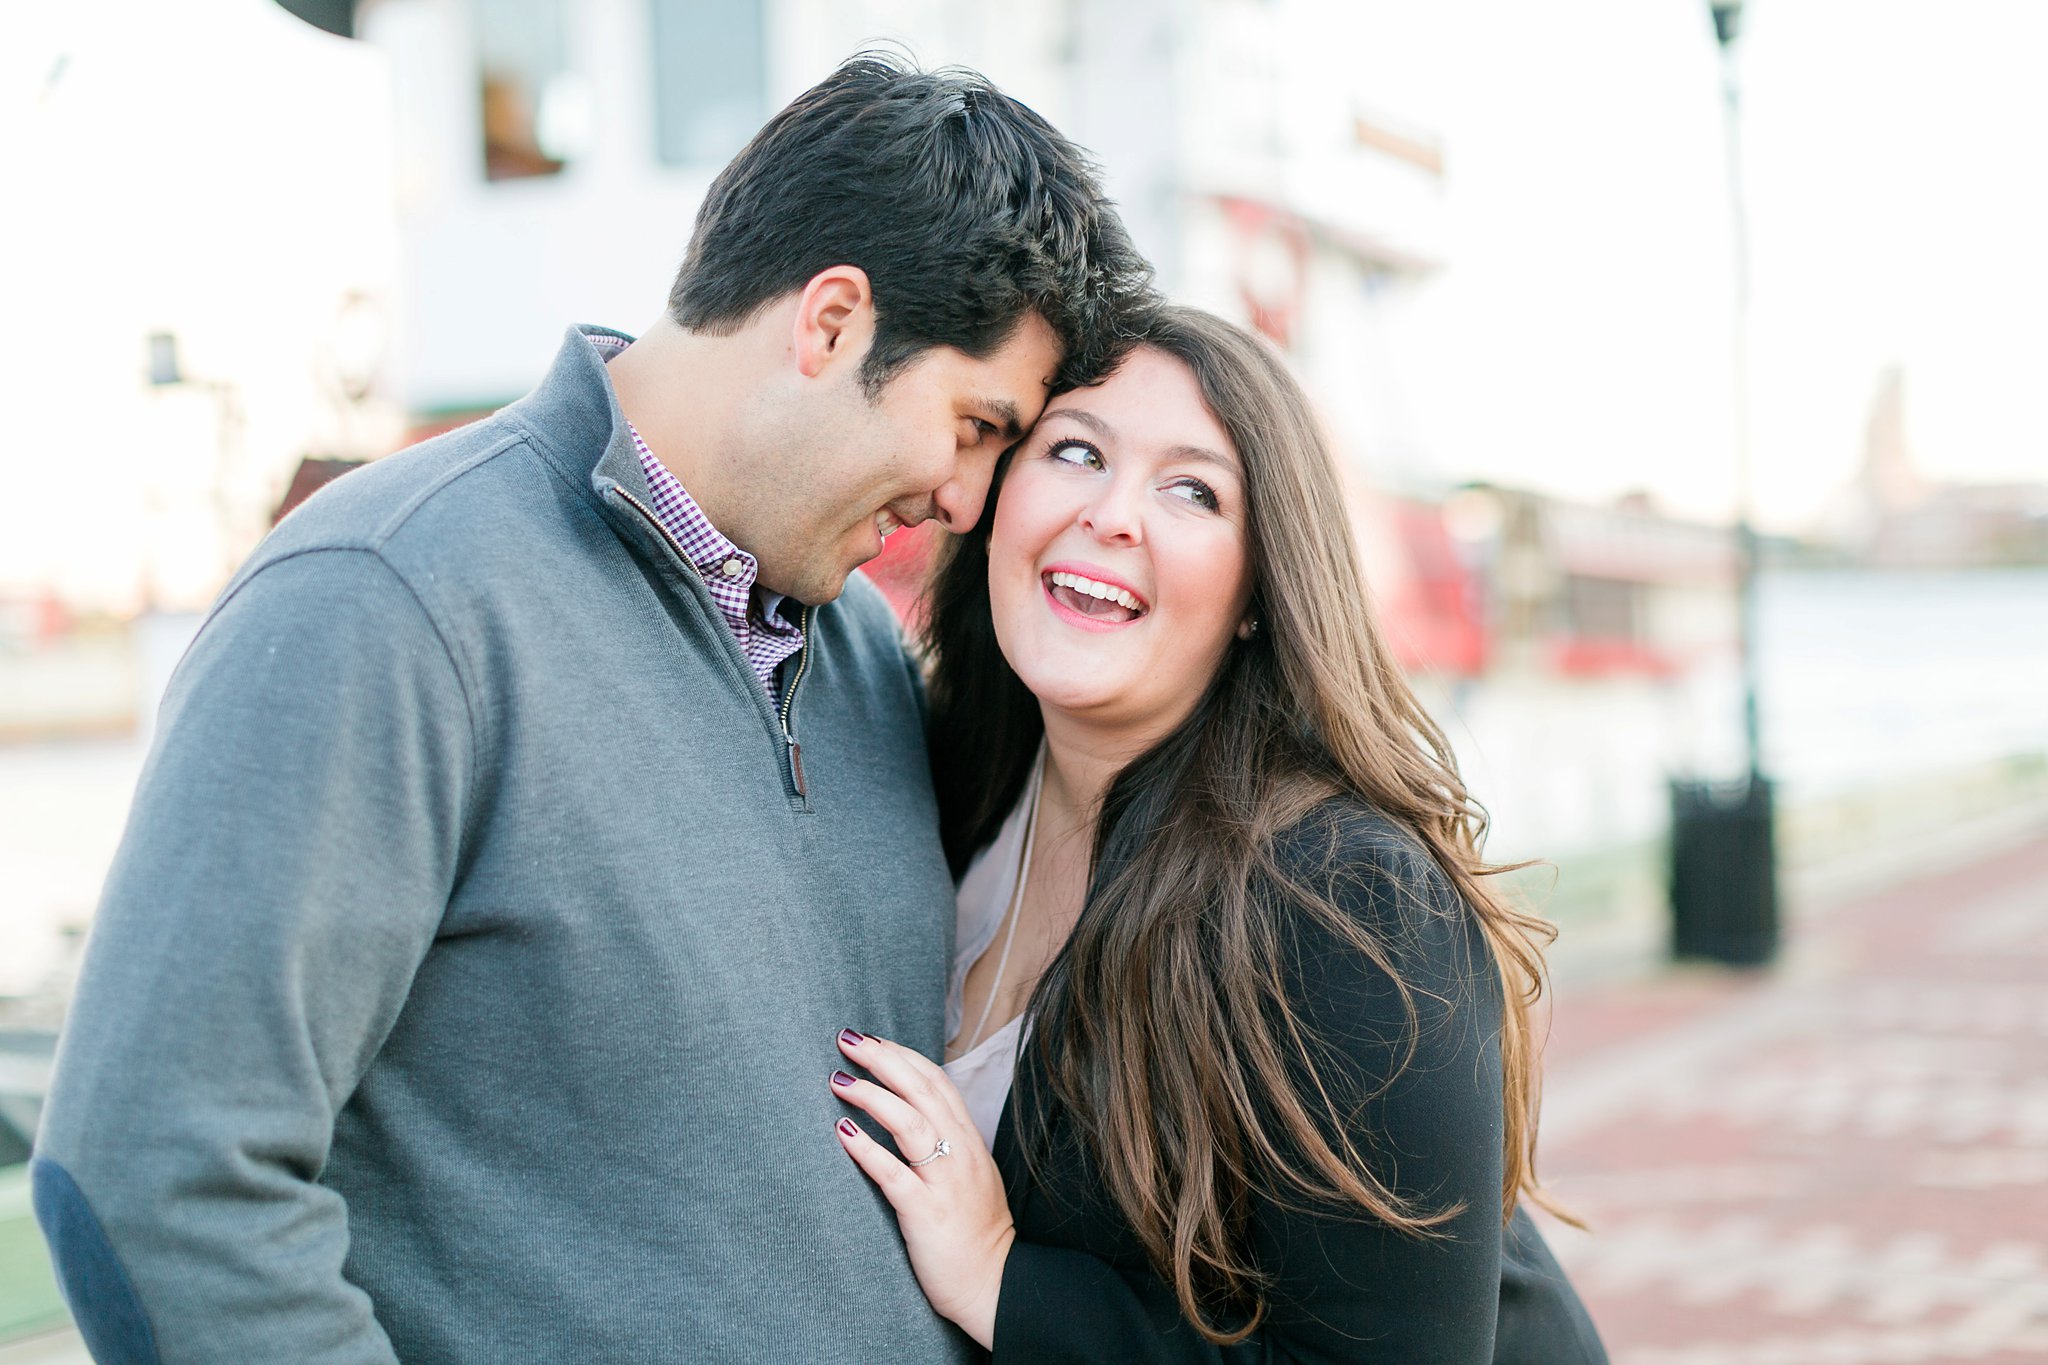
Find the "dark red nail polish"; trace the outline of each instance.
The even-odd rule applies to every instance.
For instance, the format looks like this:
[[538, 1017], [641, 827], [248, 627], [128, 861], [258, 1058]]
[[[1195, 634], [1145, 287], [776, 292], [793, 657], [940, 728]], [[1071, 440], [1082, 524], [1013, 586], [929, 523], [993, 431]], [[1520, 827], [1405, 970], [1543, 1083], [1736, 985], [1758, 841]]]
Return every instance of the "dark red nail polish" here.
[[849, 1119], [842, 1118], [838, 1121], [837, 1126], [840, 1132], [849, 1137], [858, 1136], [860, 1129]]
[[830, 1078], [833, 1085], [844, 1088], [854, 1084], [855, 1078], [841, 1070], [833, 1070]]
[[843, 1029], [839, 1036], [841, 1042], [849, 1046], [857, 1046], [866, 1041], [865, 1036], [849, 1028]]

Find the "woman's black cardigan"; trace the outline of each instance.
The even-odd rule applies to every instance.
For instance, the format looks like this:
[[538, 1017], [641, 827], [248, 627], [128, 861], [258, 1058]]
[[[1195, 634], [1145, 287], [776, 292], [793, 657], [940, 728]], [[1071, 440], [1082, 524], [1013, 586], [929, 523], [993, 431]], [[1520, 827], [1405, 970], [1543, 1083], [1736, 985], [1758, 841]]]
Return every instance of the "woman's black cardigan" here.
[[[1389, 973], [1306, 912], [1291, 915], [1286, 978], [1292, 1004], [1326, 1049], [1326, 1074], [1341, 1094], [1366, 1097], [1352, 1136], [1381, 1179], [1425, 1209], [1464, 1206], [1432, 1239], [1401, 1233], [1368, 1217], [1335, 1209], [1303, 1210], [1269, 1198], [1253, 1215], [1253, 1253], [1270, 1280], [1268, 1317], [1253, 1335], [1233, 1347], [1211, 1345], [1184, 1319], [1171, 1287], [1154, 1270], [1082, 1149], [1074, 1127], [1040, 1078], [1028, 1045], [994, 1145], [1018, 1231], [1003, 1277], [994, 1333], [995, 1363], [1377, 1362], [1393, 1365], [1595, 1365], [1606, 1360], [1589, 1318], [1523, 1211], [1502, 1231], [1501, 996], [1477, 922], [1442, 872], [1411, 837], [1357, 800], [1327, 802], [1282, 840], [1279, 859], [1293, 876], [1330, 887], [1338, 904], [1375, 936], [1412, 992], [1413, 1026]], [[1047, 1106], [1046, 1146], [1029, 1162], [1019, 1139], [1039, 1130], [1018, 1116]]]

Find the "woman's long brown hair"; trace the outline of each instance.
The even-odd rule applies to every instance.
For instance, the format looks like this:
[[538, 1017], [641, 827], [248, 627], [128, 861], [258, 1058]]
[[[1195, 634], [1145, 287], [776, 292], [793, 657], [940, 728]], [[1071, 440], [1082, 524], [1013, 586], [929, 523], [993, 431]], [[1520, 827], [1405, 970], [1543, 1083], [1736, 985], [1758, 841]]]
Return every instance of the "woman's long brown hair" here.
[[[1190, 1321], [1219, 1345], [1242, 1340], [1263, 1320], [1267, 1282], [1249, 1252], [1249, 1212], [1262, 1199], [1287, 1198], [1350, 1206], [1425, 1239], [1461, 1209], [1417, 1208], [1375, 1175], [1352, 1136], [1358, 1096], [1341, 1093], [1284, 987], [1285, 917], [1307, 913], [1400, 980], [1387, 945], [1332, 901], [1330, 886], [1291, 875], [1275, 861], [1275, 839], [1327, 797], [1352, 792], [1411, 833], [1455, 887], [1485, 936], [1503, 1002], [1504, 1215], [1523, 1193], [1547, 1205], [1533, 1174], [1539, 1065], [1530, 1014], [1542, 987], [1540, 947], [1555, 931], [1493, 890], [1480, 851], [1486, 817], [1467, 795], [1444, 737], [1404, 682], [1371, 615], [1338, 476], [1307, 399], [1276, 356], [1246, 332], [1197, 309], [1163, 308], [1139, 343], [1185, 363], [1240, 456], [1246, 479], [1247, 538], [1259, 632], [1233, 646], [1191, 718], [1114, 778], [1097, 821], [1088, 902], [1068, 941], [1033, 991], [1028, 1058], [1076, 1127], [1091, 1160]], [[994, 835], [1020, 795], [1043, 730], [1037, 703], [1000, 654], [990, 614], [986, 553], [999, 482], [977, 527], [954, 543], [929, 593], [933, 764], [946, 846], [956, 874]]]

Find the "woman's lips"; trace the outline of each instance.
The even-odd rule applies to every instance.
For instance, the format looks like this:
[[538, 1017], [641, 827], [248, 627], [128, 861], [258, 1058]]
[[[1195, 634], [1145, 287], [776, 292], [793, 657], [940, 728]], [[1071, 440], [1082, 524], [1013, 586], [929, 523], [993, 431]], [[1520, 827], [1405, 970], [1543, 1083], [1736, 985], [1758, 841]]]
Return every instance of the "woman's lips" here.
[[1144, 604], [1130, 591], [1087, 576], [1064, 571], [1048, 571], [1041, 575], [1041, 586], [1057, 615], [1072, 624], [1091, 630], [1115, 629], [1132, 624], [1147, 614]]

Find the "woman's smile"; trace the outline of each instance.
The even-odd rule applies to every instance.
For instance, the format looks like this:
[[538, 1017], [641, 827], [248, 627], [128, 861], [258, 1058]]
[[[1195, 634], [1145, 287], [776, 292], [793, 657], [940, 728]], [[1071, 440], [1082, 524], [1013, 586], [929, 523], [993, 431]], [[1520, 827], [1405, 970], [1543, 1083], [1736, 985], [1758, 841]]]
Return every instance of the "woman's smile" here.
[[1057, 617], [1082, 629], [1094, 631], [1114, 629], [1134, 624], [1149, 613], [1149, 603], [1125, 581], [1096, 566], [1063, 561], [1042, 571], [1040, 577], [1049, 603]]

